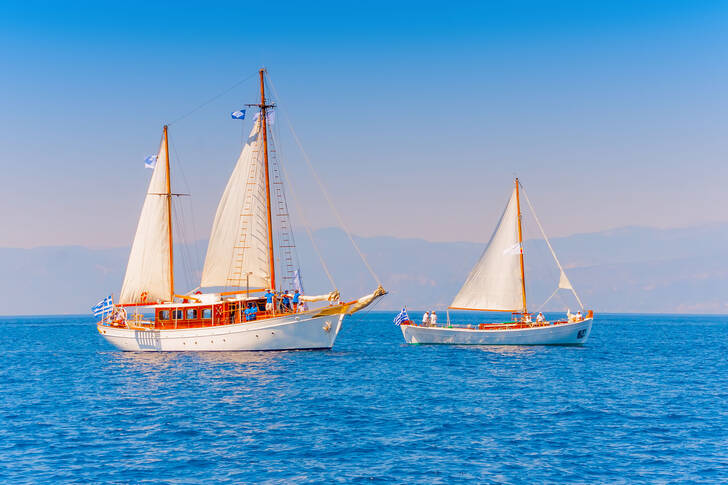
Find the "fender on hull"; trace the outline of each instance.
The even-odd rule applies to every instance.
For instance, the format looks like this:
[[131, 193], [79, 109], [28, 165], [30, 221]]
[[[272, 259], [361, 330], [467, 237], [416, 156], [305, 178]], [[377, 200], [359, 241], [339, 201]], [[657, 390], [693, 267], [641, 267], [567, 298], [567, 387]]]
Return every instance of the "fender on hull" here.
[[589, 318], [578, 322], [522, 329], [500, 330], [484, 330], [452, 327], [423, 327], [411, 325], [402, 325], [401, 328], [405, 341], [410, 344], [444, 344], [467, 345], [580, 345], [587, 341], [591, 330], [593, 319]]
[[343, 323], [345, 314], [303, 318], [299, 316], [288, 316], [246, 323], [187, 329], [143, 330], [102, 326], [97, 326], [99, 332], [106, 340], [117, 348], [124, 351], [248, 351], [328, 349], [332, 348]]

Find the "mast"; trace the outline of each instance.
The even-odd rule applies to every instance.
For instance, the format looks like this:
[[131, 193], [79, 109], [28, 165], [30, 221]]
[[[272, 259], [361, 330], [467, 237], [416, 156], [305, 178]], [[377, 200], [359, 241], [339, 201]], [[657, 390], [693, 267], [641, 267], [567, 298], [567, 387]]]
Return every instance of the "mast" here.
[[166, 166], [166, 191], [165, 195], [167, 199], [167, 224], [169, 248], [169, 273], [170, 287], [169, 291], [170, 295], [170, 301], [174, 301], [174, 281], [173, 258], [173, 242], [171, 204], [171, 196], [170, 165], [168, 135], [168, 126], [164, 125], [163, 131], [164, 139]]
[[265, 69], [259, 69], [260, 80], [261, 102], [259, 106], [260, 110], [260, 116], [263, 139], [263, 145], [265, 172], [266, 194], [267, 215], [268, 223], [268, 240], [269, 258], [270, 290], [275, 293], [275, 268], [273, 242], [272, 215], [271, 207], [270, 186], [268, 151], [267, 130], [267, 109], [273, 105], [266, 105], [264, 85], [264, 77]]
[[521, 281], [522, 293], [523, 309], [524, 313], [527, 313], [525, 280], [524, 261], [523, 251], [522, 232], [522, 218], [520, 206], [519, 185], [519, 181], [517, 177], [515, 181], [517, 209], [518, 213], [517, 222], [518, 220], [518, 239], [520, 251], [519, 250], [520, 259]]

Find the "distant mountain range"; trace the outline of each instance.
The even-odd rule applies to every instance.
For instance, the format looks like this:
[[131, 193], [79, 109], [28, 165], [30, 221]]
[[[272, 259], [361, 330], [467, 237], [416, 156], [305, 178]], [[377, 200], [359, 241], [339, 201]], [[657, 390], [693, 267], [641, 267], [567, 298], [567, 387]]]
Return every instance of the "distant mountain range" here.
[[[569, 277], [586, 305], [598, 312], [673, 313], [728, 313], [728, 223], [681, 229], [661, 229], [633, 227], [553, 239], [552, 243]], [[118, 294], [128, 255], [129, 248], [93, 249], [75, 246], [25, 248], [0, 248], [0, 315], [86, 313], [97, 300], [113, 292]], [[358, 244], [390, 295], [381, 301], [377, 309], [396, 310], [404, 305], [413, 310], [446, 307], [483, 251], [485, 244], [464, 242], [435, 243], [419, 239], [404, 239], [389, 237], [355, 237]], [[377, 285], [340, 229], [323, 229], [315, 232], [315, 239], [344, 298], [353, 299], [373, 290]], [[525, 243], [529, 301], [532, 308], [537, 308], [557, 286], [559, 273], [542, 240], [532, 240]], [[196, 286], [204, 257], [205, 241], [176, 247], [176, 278], [179, 290], [188, 290]], [[326, 292], [330, 287], [311, 244], [305, 234], [298, 234], [297, 240], [305, 286], [308, 293]], [[577, 307], [574, 298], [562, 291], [544, 309], [557, 310]]]

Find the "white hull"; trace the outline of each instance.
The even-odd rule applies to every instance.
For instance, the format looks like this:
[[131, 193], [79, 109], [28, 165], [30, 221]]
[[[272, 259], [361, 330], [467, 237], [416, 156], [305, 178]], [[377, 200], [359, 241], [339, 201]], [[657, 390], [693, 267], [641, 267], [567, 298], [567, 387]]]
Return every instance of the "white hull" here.
[[454, 327], [425, 327], [410, 325], [402, 325], [401, 328], [405, 341], [410, 344], [448, 344], [471, 345], [567, 345], [582, 344], [586, 342], [590, 333], [593, 319], [589, 318], [578, 322], [568, 323], [538, 327], [496, 330], [485, 330]]
[[98, 331], [105, 339], [117, 348], [124, 351], [254, 351], [308, 349], [330, 349], [333, 345], [342, 325], [345, 314], [341, 314], [313, 317], [304, 314], [286, 316], [245, 323], [186, 329], [144, 330], [121, 328], [98, 325]]

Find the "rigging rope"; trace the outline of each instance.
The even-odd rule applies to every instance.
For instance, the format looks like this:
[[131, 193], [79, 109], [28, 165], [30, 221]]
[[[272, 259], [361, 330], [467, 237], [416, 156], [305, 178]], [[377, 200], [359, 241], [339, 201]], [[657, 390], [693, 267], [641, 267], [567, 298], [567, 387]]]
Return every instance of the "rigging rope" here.
[[[336, 285], [327, 265], [319, 248], [315, 241], [304, 209], [298, 198], [295, 188], [291, 180], [288, 176], [288, 173], [283, 164], [280, 156], [279, 161], [279, 165], [283, 174], [287, 186], [290, 187], [293, 198], [294, 204], [301, 216], [303, 225], [328, 279], [333, 289], [337, 289]], [[280, 147], [275, 134], [274, 137], [274, 142], [276, 146]]]
[[[195, 277], [195, 270], [201, 270], [202, 262], [200, 259], [201, 253], [200, 254], [199, 242], [196, 237], [197, 231], [194, 214], [194, 204], [190, 203], [189, 207], [190, 217], [182, 217], [186, 222], [188, 219], [190, 224], [178, 225], [183, 229], [182, 238], [186, 245], [191, 247], [186, 248], [187, 252], [187, 261], [188, 267], [187, 269], [190, 279], [187, 284], [192, 284]], [[171, 146], [176, 159], [175, 167], [179, 168], [186, 191], [191, 197], [191, 188], [183, 168], [183, 163], [176, 149], [176, 145], [170, 141]], [[187, 211], [180, 199], [177, 205], [179, 212]], [[191, 229], [192, 236], [188, 233]], [[193, 252], [193, 256], [189, 255]]]
[[201, 109], [217, 99], [231, 91], [240, 85], [258, 75], [258, 73], [256, 72], [254, 73], [235, 83], [235, 84], [223, 91], [204, 102], [199, 105], [185, 114], [173, 120], [172, 122], [168, 123], [168, 127], [178, 122]]
[[[554, 250], [551, 245], [549, 240], [537, 216], [534, 208], [529, 199], [525, 189], [521, 186], [524, 196], [542, 235], [559, 269], [564, 276], [565, 272], [556, 255]], [[581, 300], [573, 287], [569, 281], [571, 288], [570, 288], [580, 306], [583, 311], [584, 307]], [[544, 304], [553, 297], [553, 294]], [[558, 286], [556, 292], [559, 288]]]
[[[323, 194], [332, 212], [336, 217], [341, 228], [346, 234], [367, 269], [378, 285], [382, 284], [380, 279], [376, 274], [352, 236], [341, 216], [335, 207], [323, 183], [314, 168], [298, 137], [287, 113], [285, 109], [280, 108], [286, 119], [287, 124], [299, 149], [301, 152], [307, 165]], [[267, 75], [269, 83], [276, 98], [280, 103], [281, 99], [269, 75]]]

